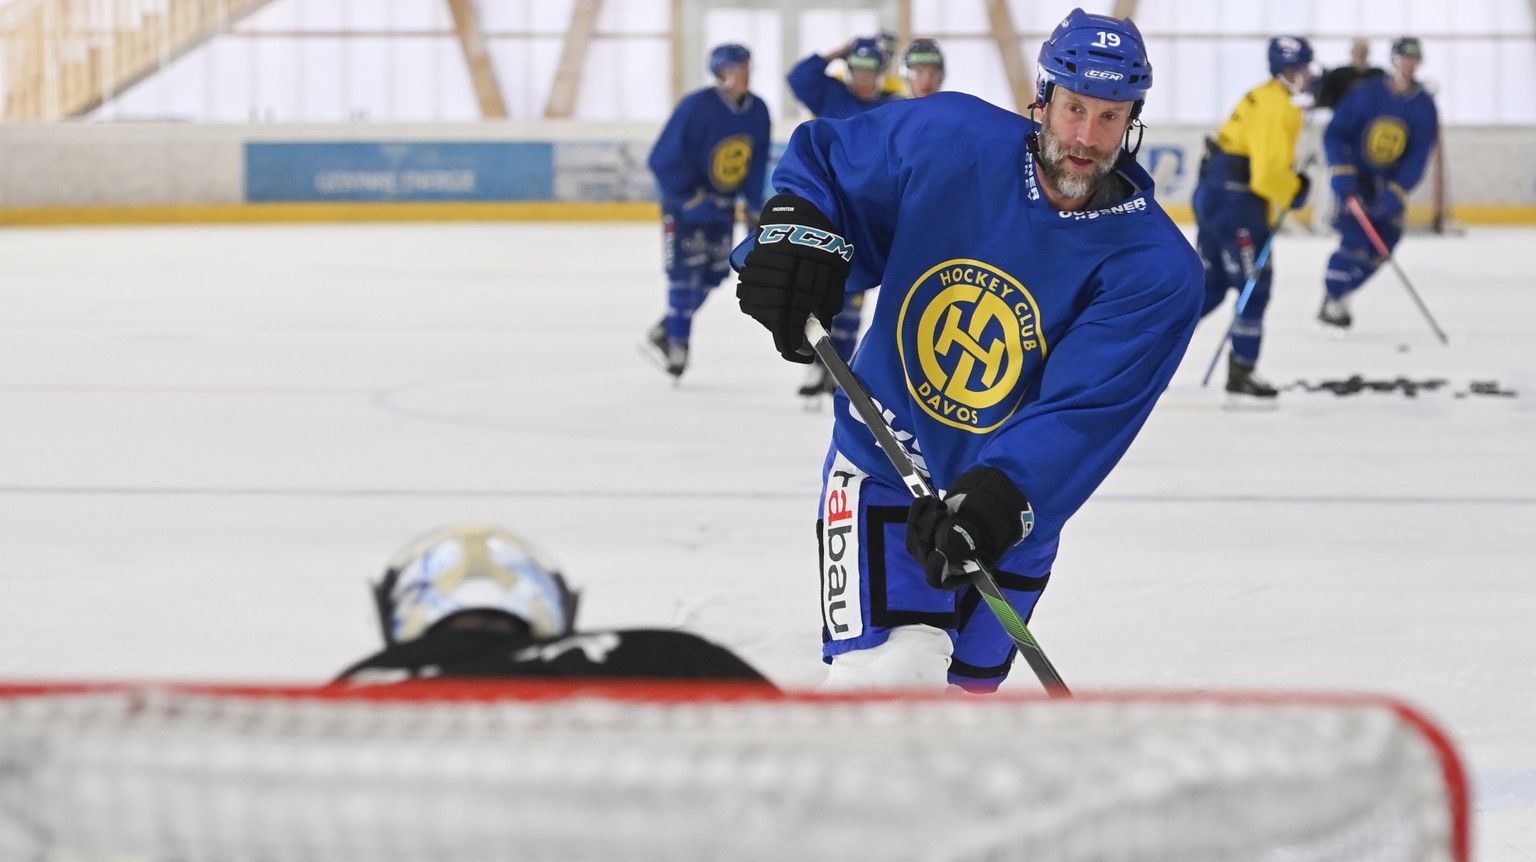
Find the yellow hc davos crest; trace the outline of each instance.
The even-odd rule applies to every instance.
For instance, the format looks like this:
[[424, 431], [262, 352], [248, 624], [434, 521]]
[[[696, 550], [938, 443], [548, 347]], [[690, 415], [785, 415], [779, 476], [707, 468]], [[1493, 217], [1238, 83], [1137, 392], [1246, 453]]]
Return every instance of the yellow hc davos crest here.
[[1365, 155], [1372, 164], [1384, 167], [1394, 165], [1401, 157], [1406, 149], [1408, 138], [1408, 128], [1400, 118], [1388, 115], [1377, 119], [1368, 128], [1365, 134]]
[[725, 192], [735, 191], [745, 180], [749, 171], [753, 148], [751, 135], [742, 134], [730, 136], [720, 141], [714, 148], [711, 158], [712, 185], [719, 191]]
[[998, 268], [974, 259], [953, 259], [931, 268], [917, 280], [902, 306], [898, 325], [902, 333], [912, 332], [911, 347], [906, 337], [899, 342], [908, 390], [927, 414], [946, 425], [976, 433], [991, 432], [1015, 412], [1025, 393], [1019, 383], [1031, 358], [1042, 360], [1047, 352], [1037, 302], [1020, 282]]

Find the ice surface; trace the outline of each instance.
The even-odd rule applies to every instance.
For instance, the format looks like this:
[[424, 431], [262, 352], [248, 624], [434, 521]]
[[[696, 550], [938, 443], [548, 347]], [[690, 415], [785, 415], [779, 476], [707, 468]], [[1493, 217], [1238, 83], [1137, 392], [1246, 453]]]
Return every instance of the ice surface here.
[[[403, 224], [7, 230], [1, 234], [0, 331], [0, 677], [319, 682], [378, 644], [366, 586], [396, 547], [435, 525], [476, 519], [508, 526], [546, 547], [582, 588], [584, 627], [682, 625], [730, 645], [785, 686], [813, 685], [821, 678], [813, 510], [830, 414], [805, 412], [794, 394], [803, 370], [777, 360], [764, 333], [738, 312], [728, 288], [712, 297], [697, 319], [691, 368], [677, 389], [635, 351], [663, 304], [658, 227], [650, 224]], [[1536, 391], [1536, 294], [1531, 283], [1532, 229], [1475, 228], [1463, 237], [1409, 236], [1400, 262], [1452, 341], [1440, 346], [1390, 269], [1379, 274], [1355, 301], [1356, 330], [1344, 341], [1319, 336], [1313, 324], [1329, 237], [1282, 236], [1261, 372], [1277, 383], [1349, 379], [1448, 381], [1419, 395], [1287, 391], [1272, 414], [1225, 412], [1219, 367], [1210, 389], [1199, 386], [1231, 307], [1202, 323], [1185, 364], [1128, 457], [1073, 522], [1032, 629], [1073, 688], [1359, 690], [1400, 695], [1442, 721], [1461, 745], [1475, 779], [1478, 859], [1536, 860]], [[1455, 395], [1489, 380], [1518, 396]], [[1031, 691], [1036, 682], [1021, 662], [1007, 688]]]

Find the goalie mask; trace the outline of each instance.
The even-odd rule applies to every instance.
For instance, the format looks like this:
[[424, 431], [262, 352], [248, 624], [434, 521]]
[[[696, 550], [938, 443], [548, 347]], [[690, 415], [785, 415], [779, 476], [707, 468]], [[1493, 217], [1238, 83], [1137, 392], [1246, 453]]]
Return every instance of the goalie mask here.
[[531, 635], [539, 638], [558, 637], [572, 631], [578, 595], [570, 589], [552, 561], [538, 549], [509, 531], [482, 525], [461, 525], [437, 530], [415, 540], [396, 554], [373, 591], [385, 640], [390, 645], [416, 640], [443, 621], [462, 612], [487, 611], [502, 613], [526, 624]]

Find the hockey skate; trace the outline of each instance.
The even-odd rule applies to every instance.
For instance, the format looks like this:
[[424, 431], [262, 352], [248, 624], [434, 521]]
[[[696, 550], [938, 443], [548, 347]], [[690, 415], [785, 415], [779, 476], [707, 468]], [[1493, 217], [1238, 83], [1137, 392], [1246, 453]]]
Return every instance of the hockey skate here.
[[1278, 389], [1257, 375], [1253, 367], [1243, 363], [1229, 353], [1228, 374], [1225, 388], [1228, 395], [1228, 407], [1240, 409], [1267, 409], [1277, 406]]
[[666, 373], [671, 376], [675, 386], [686, 368], [688, 359], [688, 345], [670, 339], [667, 334], [664, 318], [651, 328], [647, 333], [645, 342], [640, 346], [641, 353]]
[[822, 363], [818, 361], [809, 366], [806, 379], [797, 391], [800, 396], [806, 400], [806, 410], [815, 410], [819, 409], [822, 394], [831, 394], [836, 391], [836, 384], [830, 373]]
[[1341, 334], [1353, 326], [1347, 297], [1337, 298], [1326, 295], [1317, 317], [1325, 331]]

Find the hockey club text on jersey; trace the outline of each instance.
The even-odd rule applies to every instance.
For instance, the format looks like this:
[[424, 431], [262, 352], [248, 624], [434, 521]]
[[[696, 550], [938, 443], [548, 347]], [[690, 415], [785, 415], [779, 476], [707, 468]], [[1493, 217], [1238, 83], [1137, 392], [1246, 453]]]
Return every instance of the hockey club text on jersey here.
[[757, 242], [760, 245], [786, 241], [792, 244], [818, 248], [836, 255], [850, 262], [855, 248], [842, 237], [832, 233], [803, 225], [778, 224], [762, 226]]
[[1113, 206], [1100, 209], [1082, 212], [1062, 211], [1058, 212], [1059, 218], [1078, 220], [1089, 220], [1098, 218], [1102, 216], [1128, 214], [1145, 211], [1149, 208], [1145, 196], [1139, 195], [1135, 197]]
[[922, 275], [903, 303], [901, 329], [912, 342], [912, 350], [902, 352], [909, 391], [926, 414], [949, 426], [976, 433], [991, 431], [1013, 414], [1023, 397], [1030, 358], [1043, 359], [1046, 350], [1037, 302], [1017, 279], [1000, 269], [977, 260], [961, 259], [943, 262]]

